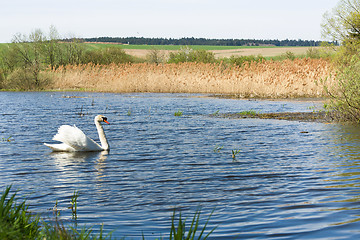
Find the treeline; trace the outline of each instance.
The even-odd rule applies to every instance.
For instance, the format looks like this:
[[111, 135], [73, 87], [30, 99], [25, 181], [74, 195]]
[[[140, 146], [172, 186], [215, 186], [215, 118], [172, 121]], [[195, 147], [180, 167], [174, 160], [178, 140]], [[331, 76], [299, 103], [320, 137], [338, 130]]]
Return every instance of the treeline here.
[[[245, 39], [217, 39], [195, 38], [194, 37], [188, 38], [182, 38], [178, 39], [172, 38], [155, 38], [133, 37], [99, 37], [97, 38], [84, 38], [81, 40], [88, 42], [96, 42], [117, 43], [121, 44], [142, 45], [201, 45], [224, 46], [320, 46], [323, 41], [305, 40], [288, 40], [290, 39], [282, 40], [267, 40]], [[336, 43], [333, 44], [337, 45]]]

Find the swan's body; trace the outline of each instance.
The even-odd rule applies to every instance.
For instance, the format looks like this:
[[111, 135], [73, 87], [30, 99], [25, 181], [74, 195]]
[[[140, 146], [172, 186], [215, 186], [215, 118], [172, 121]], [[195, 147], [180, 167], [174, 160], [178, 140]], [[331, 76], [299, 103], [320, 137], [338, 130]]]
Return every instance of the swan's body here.
[[50, 148], [54, 151], [68, 152], [87, 151], [109, 151], [109, 145], [106, 138], [103, 127], [100, 122], [104, 122], [109, 124], [106, 117], [101, 115], [97, 115], [94, 120], [98, 133], [101, 144], [100, 145], [90, 138], [83, 133], [80, 129], [75, 126], [63, 125], [59, 127], [58, 132], [52, 139], [63, 143], [58, 144], [50, 144], [44, 143], [44, 145]]

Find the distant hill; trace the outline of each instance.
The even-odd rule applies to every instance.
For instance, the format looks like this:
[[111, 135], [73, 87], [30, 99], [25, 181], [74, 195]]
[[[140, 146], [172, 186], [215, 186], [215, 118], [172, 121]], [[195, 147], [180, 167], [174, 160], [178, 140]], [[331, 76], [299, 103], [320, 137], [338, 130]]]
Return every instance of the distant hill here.
[[319, 46], [322, 41], [306, 40], [287, 40], [267, 40], [245, 39], [217, 39], [195, 38], [182, 38], [178, 39], [172, 38], [155, 38], [133, 37], [99, 37], [97, 38], [83, 38], [82, 40], [86, 42], [93, 42], [116, 43], [120, 44], [143, 45], [201, 45], [224, 46]]

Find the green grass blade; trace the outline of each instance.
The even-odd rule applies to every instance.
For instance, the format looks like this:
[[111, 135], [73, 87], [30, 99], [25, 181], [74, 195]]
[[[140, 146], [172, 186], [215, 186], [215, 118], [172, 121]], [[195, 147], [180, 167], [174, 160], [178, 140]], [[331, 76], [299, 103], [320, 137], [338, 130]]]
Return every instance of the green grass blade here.
[[[203, 228], [199, 237], [197, 238], [200, 240], [202, 235], [203, 235], [204, 232], [214, 211], [214, 209], [210, 214]], [[214, 227], [204, 238], [203, 240], [206, 240], [212, 232], [214, 232], [217, 227]]]
[[175, 237], [175, 223], [174, 225], [175, 217], [175, 208], [171, 219], [171, 227], [169, 239], [172, 240], [173, 235], [173, 233]]
[[199, 223], [200, 211], [196, 211], [193, 218], [188, 234], [189, 235], [185, 238], [188, 239], [194, 239], [198, 226]]

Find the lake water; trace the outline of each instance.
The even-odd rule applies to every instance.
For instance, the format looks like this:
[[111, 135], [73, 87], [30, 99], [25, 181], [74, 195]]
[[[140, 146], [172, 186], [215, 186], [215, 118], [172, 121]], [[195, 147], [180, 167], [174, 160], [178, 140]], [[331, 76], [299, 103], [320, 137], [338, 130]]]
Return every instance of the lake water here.
[[[69, 202], [75, 190], [79, 192], [77, 219], [77, 224], [91, 226], [103, 223], [106, 231], [114, 230], [113, 238], [140, 239], [143, 233], [147, 240], [168, 236], [173, 209], [181, 210], [182, 216], [191, 218], [197, 209], [201, 208], [201, 223], [205, 222], [213, 210], [208, 229], [218, 226], [210, 239], [354, 239], [360, 237], [360, 127], [331, 124], [264, 119], [230, 119], [210, 117], [212, 113], [240, 112], [246, 110], [268, 112], [311, 111], [322, 104], [316, 102], [254, 101], [214, 98], [202, 95], [172, 94], [121, 94], [58, 92], [0, 92], [0, 182], [1, 192], [11, 183], [20, 196], [27, 198], [31, 211], [40, 213], [46, 218], [52, 219], [52, 208], [57, 200], [61, 221], [73, 223]], [[111, 124], [104, 126], [111, 149], [110, 154], [96, 153], [53, 153], [42, 143], [49, 142], [61, 124], [74, 124], [98, 142], [93, 119], [96, 114], [105, 114]], [[231, 155], [232, 150], [240, 150], [234, 161]], [[183, 116], [173, 116], [176, 111], [183, 111]], [[10, 136], [11, 142], [3, 141]]]

